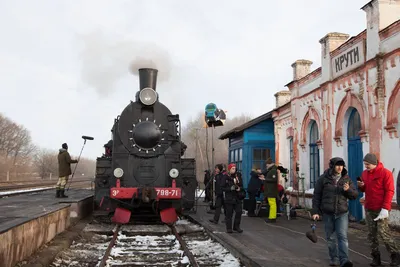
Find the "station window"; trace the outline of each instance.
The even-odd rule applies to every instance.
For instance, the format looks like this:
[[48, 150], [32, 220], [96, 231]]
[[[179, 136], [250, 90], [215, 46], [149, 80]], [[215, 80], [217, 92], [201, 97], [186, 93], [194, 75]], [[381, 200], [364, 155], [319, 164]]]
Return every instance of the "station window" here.
[[310, 160], [310, 188], [314, 188], [316, 181], [318, 178], [320, 174], [320, 168], [319, 149], [317, 143], [319, 134], [318, 129], [317, 123], [314, 121], [311, 122], [310, 133], [310, 145], [309, 143], [310, 151], [310, 156], [309, 154]]
[[270, 156], [271, 158], [271, 150], [267, 148], [264, 149], [256, 148], [254, 149], [253, 150], [253, 156], [252, 169], [256, 169], [258, 168], [265, 169], [265, 162]]
[[293, 168], [294, 157], [293, 146], [293, 138], [290, 138], [289, 141], [290, 158], [289, 165], [289, 183], [292, 188], [293, 186], [293, 181], [294, 177]]
[[242, 170], [242, 148], [237, 148], [239, 149], [234, 149], [230, 151], [230, 162], [228, 163], [234, 163], [236, 166], [237, 171], [241, 172]]

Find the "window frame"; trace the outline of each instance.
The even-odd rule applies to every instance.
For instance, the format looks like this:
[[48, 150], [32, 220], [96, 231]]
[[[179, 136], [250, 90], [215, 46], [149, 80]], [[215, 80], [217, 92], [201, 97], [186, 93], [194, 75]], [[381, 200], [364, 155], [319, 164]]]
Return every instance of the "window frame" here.
[[[252, 156], [251, 169], [259, 168], [258, 167], [258, 166], [262, 169], [265, 169], [265, 162], [272, 154], [272, 149], [269, 147], [253, 147], [252, 150]], [[255, 155], [254, 154], [256, 150], [260, 150], [260, 159], [255, 159]], [[263, 151], [267, 151], [265, 160], [263, 157], [264, 154]], [[257, 164], [255, 164], [256, 162]]]
[[[309, 154], [309, 165], [310, 189], [314, 188], [317, 180], [320, 175], [320, 159], [319, 148], [317, 143], [318, 139], [319, 131], [317, 123], [313, 120], [311, 123], [309, 133], [309, 139], [310, 137], [309, 146], [310, 149]], [[316, 129], [316, 132], [313, 131]]]
[[242, 172], [243, 164], [243, 148], [241, 147], [236, 148], [230, 149], [230, 153], [229, 164], [232, 163], [233, 163], [236, 165], [236, 169], [238, 172]]
[[293, 141], [293, 137], [290, 137], [289, 140], [289, 186], [292, 187], [293, 187], [294, 174], [293, 170], [294, 154]]

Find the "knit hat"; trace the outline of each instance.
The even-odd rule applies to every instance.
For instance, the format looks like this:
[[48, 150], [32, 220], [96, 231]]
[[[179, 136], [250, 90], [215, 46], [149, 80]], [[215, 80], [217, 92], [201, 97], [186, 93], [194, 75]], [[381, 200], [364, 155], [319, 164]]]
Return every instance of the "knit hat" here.
[[367, 153], [369, 154], [366, 154], [363, 160], [364, 161], [370, 164], [377, 165], [378, 163], [378, 161], [376, 155], [372, 153]]
[[222, 164], [217, 164], [215, 167], [219, 169], [220, 172], [222, 172], [223, 168]]
[[68, 149], [68, 147], [67, 143], [63, 143], [62, 146], [63, 149]]
[[229, 172], [231, 168], [235, 167], [236, 169], [236, 165], [233, 163], [232, 163], [228, 165], [228, 170]]

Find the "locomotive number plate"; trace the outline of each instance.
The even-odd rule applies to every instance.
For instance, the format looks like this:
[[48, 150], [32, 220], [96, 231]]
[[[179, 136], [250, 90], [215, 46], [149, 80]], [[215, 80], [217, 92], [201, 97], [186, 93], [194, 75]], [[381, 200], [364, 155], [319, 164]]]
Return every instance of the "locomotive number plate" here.
[[156, 189], [157, 193], [157, 196], [171, 197], [175, 197], [178, 196], [179, 191], [176, 189], [172, 189], [173, 188], [169, 189]]

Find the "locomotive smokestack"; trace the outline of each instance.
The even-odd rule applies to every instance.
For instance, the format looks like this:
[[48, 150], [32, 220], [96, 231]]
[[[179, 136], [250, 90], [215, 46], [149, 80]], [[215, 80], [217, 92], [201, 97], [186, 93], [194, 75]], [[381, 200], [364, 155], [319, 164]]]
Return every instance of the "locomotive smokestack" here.
[[147, 68], [140, 68], [139, 71], [140, 90], [141, 90], [148, 87], [153, 88], [151, 89], [156, 90], [157, 76], [158, 71], [157, 69]]

